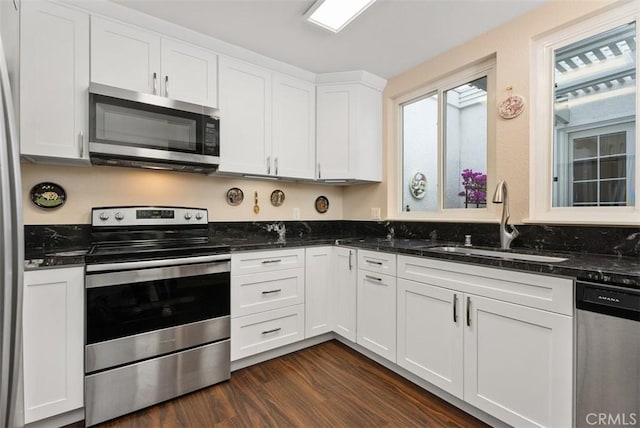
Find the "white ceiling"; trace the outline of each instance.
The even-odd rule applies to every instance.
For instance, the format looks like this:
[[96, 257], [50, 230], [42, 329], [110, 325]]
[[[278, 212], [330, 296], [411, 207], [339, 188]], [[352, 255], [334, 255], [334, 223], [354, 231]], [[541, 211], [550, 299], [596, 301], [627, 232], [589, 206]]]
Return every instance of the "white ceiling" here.
[[315, 0], [113, 0], [118, 3], [233, 44], [316, 73], [355, 70], [365, 70], [385, 78], [391, 78], [431, 58], [533, 9], [548, 0], [379, 0], [340, 33], [333, 34], [306, 22], [303, 15]]

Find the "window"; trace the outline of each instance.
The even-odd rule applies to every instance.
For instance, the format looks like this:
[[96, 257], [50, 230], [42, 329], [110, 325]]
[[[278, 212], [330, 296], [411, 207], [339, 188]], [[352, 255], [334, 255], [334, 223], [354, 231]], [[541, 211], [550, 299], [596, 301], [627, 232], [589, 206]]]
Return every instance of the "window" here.
[[477, 65], [409, 95], [398, 101], [400, 115], [401, 179], [397, 181], [401, 189], [397, 208], [401, 217], [440, 217], [446, 212], [446, 216], [469, 217], [485, 216], [487, 211], [487, 178], [493, 165], [489, 158], [491, 111], [488, 107], [494, 82], [494, 60]]
[[[635, 154], [637, 150], [636, 131], [636, 114], [638, 102], [636, 94], [637, 35], [636, 14], [631, 4], [618, 9], [539, 40], [536, 46], [536, 59], [533, 63], [534, 92], [540, 100], [533, 100], [537, 106], [549, 106], [546, 111], [543, 107], [532, 116], [531, 133], [532, 154], [531, 175], [532, 195], [530, 215], [533, 221], [549, 220], [558, 222], [623, 224], [640, 222], [635, 192], [637, 186]], [[540, 68], [548, 70], [548, 74], [539, 72]]]

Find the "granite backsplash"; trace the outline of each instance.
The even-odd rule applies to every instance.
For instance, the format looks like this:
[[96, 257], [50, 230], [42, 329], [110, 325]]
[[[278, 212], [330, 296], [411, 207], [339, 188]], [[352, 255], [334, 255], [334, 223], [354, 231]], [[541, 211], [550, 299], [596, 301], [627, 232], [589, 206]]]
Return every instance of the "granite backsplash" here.
[[[257, 237], [278, 237], [277, 230], [284, 226], [285, 238], [318, 238], [322, 237], [341, 238], [368, 236], [372, 237], [405, 239], [433, 239], [463, 243], [466, 235], [472, 235], [472, 244], [479, 246], [499, 246], [498, 224], [481, 223], [417, 222], [383, 221], [379, 222], [367, 221], [286, 221], [284, 222], [213, 222], [209, 224], [209, 235], [213, 240], [220, 239], [247, 240]], [[520, 236], [513, 242], [512, 247], [528, 248], [551, 251], [564, 251], [636, 257], [640, 256], [640, 227], [570, 226], [538, 225], [519, 225]], [[27, 259], [36, 257], [47, 253], [89, 248], [91, 241], [91, 226], [84, 224], [76, 225], [25, 225], [25, 255]]]

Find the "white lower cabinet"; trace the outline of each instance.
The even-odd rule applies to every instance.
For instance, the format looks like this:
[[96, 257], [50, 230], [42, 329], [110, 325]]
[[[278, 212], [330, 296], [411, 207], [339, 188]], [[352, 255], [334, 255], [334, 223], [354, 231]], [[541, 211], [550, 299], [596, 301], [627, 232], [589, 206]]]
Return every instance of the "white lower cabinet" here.
[[359, 269], [357, 283], [357, 343], [393, 362], [396, 362], [396, 277]]
[[[521, 427], [572, 427], [573, 343], [572, 295], [573, 280], [404, 256], [399, 256], [398, 262], [398, 365], [483, 411], [511, 425]], [[537, 305], [554, 309], [541, 310]], [[479, 294], [492, 294], [492, 299]]]
[[84, 267], [79, 267], [35, 270], [24, 272], [23, 339], [25, 423], [30, 423], [83, 407], [84, 369]]
[[357, 257], [357, 251], [353, 249], [341, 247], [335, 247], [333, 252], [332, 269], [334, 273], [332, 306], [333, 310], [333, 329], [336, 333], [353, 342], [356, 342], [357, 286], [357, 269], [356, 265]]
[[397, 364], [458, 398], [463, 399], [463, 340], [462, 293], [398, 278], [397, 308], [398, 306], [397, 357]]
[[333, 247], [328, 246], [324, 247], [311, 247], [306, 249], [305, 264], [305, 337], [308, 338], [332, 331], [332, 302], [333, 298], [332, 287], [332, 263]]

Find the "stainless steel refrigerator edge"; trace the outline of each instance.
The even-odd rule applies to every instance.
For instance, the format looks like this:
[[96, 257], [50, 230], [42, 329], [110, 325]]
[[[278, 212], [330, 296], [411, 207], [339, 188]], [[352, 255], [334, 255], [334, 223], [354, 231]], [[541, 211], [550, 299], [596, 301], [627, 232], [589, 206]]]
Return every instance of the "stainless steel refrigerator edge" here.
[[2, 288], [0, 292], [0, 306], [2, 310], [0, 321], [1, 340], [0, 345], [0, 426], [17, 427], [24, 425], [24, 413], [22, 383], [22, 308], [23, 266], [24, 252], [19, 145], [14, 112], [14, 108], [3, 44], [0, 36], [0, 113], [1, 117], [0, 124], [0, 241], [3, 249], [0, 255], [0, 275], [2, 279]]

